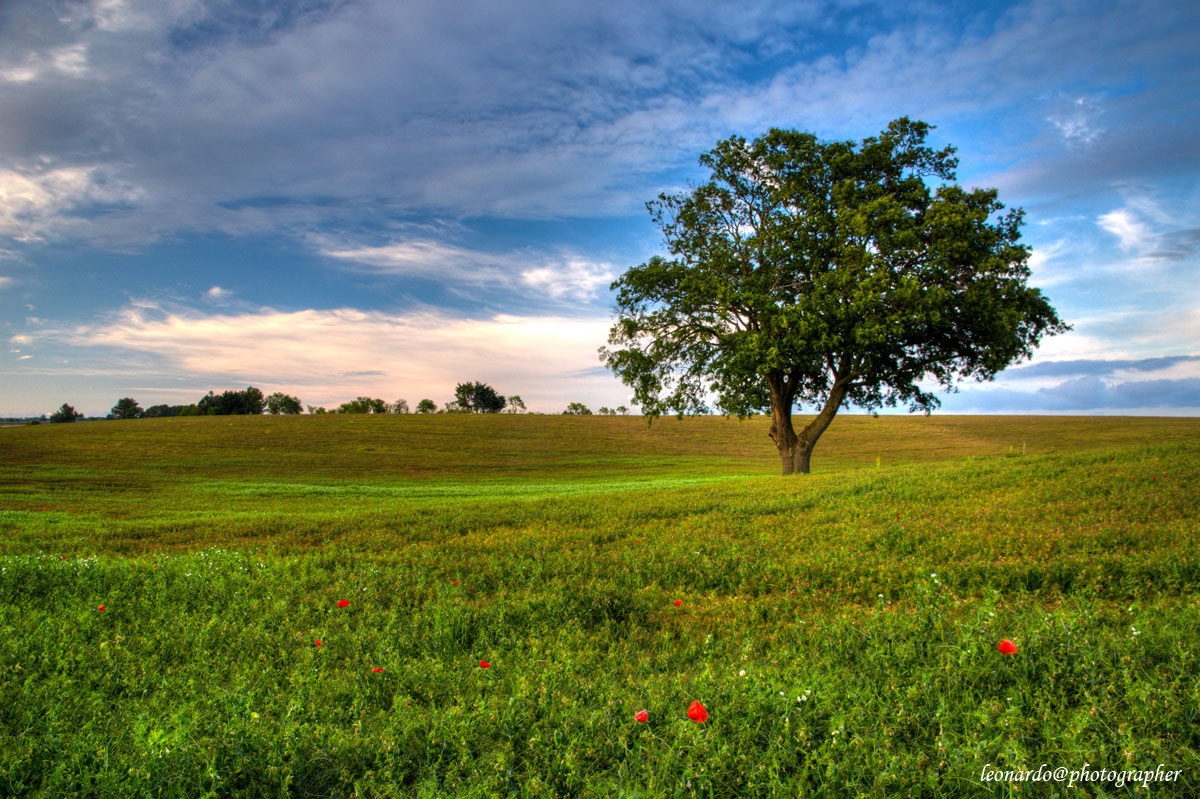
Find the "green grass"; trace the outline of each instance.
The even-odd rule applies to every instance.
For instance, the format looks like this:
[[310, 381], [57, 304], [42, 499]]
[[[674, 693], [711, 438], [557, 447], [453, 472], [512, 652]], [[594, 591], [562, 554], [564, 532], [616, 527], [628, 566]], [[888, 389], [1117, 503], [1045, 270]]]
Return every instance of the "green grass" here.
[[[1196, 796], [1200, 787], [1200, 426], [1195, 419], [839, 418], [815, 451], [813, 476], [780, 479], [764, 421], [530, 417], [159, 419], [0, 431], [0, 796], [106, 796]], [[995, 766], [1182, 770], [1179, 781], [1133, 785], [981, 784], [981, 768]], [[685, 718], [697, 698], [711, 714], [703, 725]], [[1015, 657], [995, 651], [1001, 637], [1019, 644]]]

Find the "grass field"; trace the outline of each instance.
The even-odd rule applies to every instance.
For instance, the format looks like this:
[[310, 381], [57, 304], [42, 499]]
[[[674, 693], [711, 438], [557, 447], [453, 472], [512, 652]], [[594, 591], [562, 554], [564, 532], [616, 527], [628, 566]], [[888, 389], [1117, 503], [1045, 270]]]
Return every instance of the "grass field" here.
[[[642, 420], [634, 417], [311, 416], [186, 418], [0, 429], [0, 796], [474, 796], [587, 797], [1200, 796], [1200, 419], [840, 416], [815, 450], [813, 475], [781, 479], [763, 419]], [[1036, 769], [1042, 764], [1070, 769], [1178, 770], [1174, 782], [983, 783], [983, 767]], [[709, 712], [703, 724], [686, 716], [697, 699]], [[1020, 650], [1008, 657], [996, 650], [1006, 637]]]

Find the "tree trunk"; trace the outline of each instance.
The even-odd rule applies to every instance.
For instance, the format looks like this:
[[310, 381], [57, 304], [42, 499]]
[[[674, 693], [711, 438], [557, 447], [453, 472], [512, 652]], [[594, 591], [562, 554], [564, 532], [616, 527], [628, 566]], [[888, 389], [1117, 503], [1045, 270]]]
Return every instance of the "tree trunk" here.
[[[790, 401], [772, 402], [772, 423], [769, 434], [776, 445], [781, 459], [782, 474], [808, 473], [812, 448], [815, 439], [805, 439], [803, 435], [798, 436], [793, 427]], [[808, 433], [807, 427], [803, 433]]]
[[811, 454], [815, 443], [815, 438], [809, 439], [804, 436], [810, 431], [807, 427], [802, 434], [797, 435], [792, 426], [791, 415], [789, 411], [784, 417], [773, 422], [771, 435], [775, 442], [781, 458], [782, 474], [787, 475], [796, 473], [809, 474]]
[[787, 475], [798, 473], [807, 475], [810, 471], [810, 461], [813, 443], [806, 444], [797, 436], [795, 442], [791, 447], [778, 446], [781, 460], [782, 474]]
[[772, 423], [769, 434], [776, 445], [780, 455], [783, 475], [809, 474], [812, 451], [818, 439], [827, 428], [836, 414], [847, 392], [844, 382], [839, 380], [835, 384], [822, 410], [798, 435], [795, 431], [792, 422], [792, 407], [791, 398], [778, 395], [772, 390]]

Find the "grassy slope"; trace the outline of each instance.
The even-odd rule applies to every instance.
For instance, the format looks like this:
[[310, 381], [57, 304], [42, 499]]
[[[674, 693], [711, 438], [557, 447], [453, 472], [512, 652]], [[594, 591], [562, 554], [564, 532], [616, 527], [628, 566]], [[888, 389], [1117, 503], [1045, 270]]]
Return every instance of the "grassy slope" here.
[[[0, 779], [0, 793], [39, 795], [350, 795], [429, 794], [791, 796], [990, 795], [978, 779], [982, 765], [1138, 768], [1162, 763], [1184, 771], [1181, 783], [1157, 785], [1161, 796], [1200, 792], [1200, 670], [1194, 644], [1200, 632], [1200, 424], [1196, 419], [843, 418], [821, 442], [812, 477], [780, 480], [762, 420], [661, 420], [652, 427], [632, 418], [317, 418], [185, 419], [0, 430], [0, 600]], [[696, 697], [712, 712], [707, 725], [690, 724], [682, 714]], [[1022, 653], [1006, 659], [994, 651], [1000, 637], [1016, 639]]]
[[[4, 429], [0, 438], [0, 552], [27, 552], [41, 548], [85, 552], [129, 552], [155, 547], [192, 548], [230, 541], [301, 545], [339, 538], [351, 527], [386, 525], [391, 514], [458, 504], [610, 493], [639, 488], [661, 489], [778, 474], [778, 464], [762, 418], [741, 422], [719, 418], [658, 420], [652, 427], [634, 417], [495, 416], [491, 417], [413, 415], [170, 419]], [[997, 417], [842, 417], [827, 431], [814, 456], [815, 474], [841, 475], [852, 469], [1017, 453], [1034, 454], [1193, 440], [1200, 436], [1200, 420]]]

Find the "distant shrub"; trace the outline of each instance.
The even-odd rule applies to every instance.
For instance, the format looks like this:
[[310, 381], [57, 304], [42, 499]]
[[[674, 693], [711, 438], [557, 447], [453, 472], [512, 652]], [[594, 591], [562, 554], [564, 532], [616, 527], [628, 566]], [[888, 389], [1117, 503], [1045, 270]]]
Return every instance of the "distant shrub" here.
[[76, 411], [71, 405], [65, 403], [48, 418], [51, 423], [61, 423], [74, 422], [84, 418], [82, 414]]

